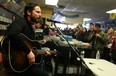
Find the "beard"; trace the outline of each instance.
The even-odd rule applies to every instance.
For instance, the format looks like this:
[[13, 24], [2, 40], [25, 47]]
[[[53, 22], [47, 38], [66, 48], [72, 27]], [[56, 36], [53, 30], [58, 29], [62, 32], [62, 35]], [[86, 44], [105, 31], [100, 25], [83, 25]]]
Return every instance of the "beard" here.
[[43, 18], [39, 17], [35, 18], [36, 17], [31, 16], [30, 21], [33, 23], [40, 23], [42, 19]]
[[43, 19], [41, 17], [36, 19], [36, 23], [43, 23]]

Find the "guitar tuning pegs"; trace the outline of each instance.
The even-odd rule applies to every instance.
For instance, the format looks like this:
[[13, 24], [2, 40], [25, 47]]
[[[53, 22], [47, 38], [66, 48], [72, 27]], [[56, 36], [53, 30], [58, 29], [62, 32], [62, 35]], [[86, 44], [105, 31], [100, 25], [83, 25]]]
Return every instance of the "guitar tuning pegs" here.
[[57, 50], [55, 48], [54, 51], [56, 54], [53, 56], [57, 56]]
[[56, 49], [53, 50], [56, 51]]

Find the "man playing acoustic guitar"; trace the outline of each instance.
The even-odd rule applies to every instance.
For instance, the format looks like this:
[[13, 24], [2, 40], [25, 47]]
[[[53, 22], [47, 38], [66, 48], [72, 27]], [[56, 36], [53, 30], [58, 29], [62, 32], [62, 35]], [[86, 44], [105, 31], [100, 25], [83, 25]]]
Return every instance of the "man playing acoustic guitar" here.
[[[48, 76], [48, 73], [44, 71], [41, 70], [38, 66], [39, 65], [34, 64], [35, 62], [35, 54], [33, 52], [33, 48], [34, 46], [31, 40], [35, 40], [35, 32], [34, 30], [36, 26], [34, 25], [39, 22], [41, 18], [41, 10], [39, 5], [37, 4], [29, 3], [31, 4], [27, 4], [24, 9], [24, 18], [18, 18], [13, 21], [8, 28], [7, 33], [6, 31], [6, 35], [9, 39], [8, 43], [10, 44], [10, 49], [8, 50], [9, 56], [8, 54], [10, 69], [11, 69], [15, 72], [22, 75], [27, 76], [25, 75], [33, 76], [31, 75], [36, 76]], [[22, 71], [22, 70], [26, 65], [19, 65], [23, 63], [23, 62], [29, 64], [27, 65], [32, 65], [31, 66]], [[47, 55], [51, 55], [51, 51], [50, 53], [47, 49], [44, 54]], [[5, 59], [3, 57], [3, 64]], [[19, 64], [17, 67], [17, 63]], [[37, 49], [39, 47], [38, 45]], [[21, 66], [22, 68], [20, 68]], [[24, 57], [26, 58], [23, 58]], [[26, 60], [27, 59], [29, 60]]]

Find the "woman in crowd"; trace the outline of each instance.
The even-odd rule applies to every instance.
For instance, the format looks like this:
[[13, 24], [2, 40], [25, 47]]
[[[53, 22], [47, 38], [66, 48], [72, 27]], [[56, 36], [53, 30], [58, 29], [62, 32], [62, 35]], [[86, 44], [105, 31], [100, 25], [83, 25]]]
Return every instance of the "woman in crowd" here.
[[115, 65], [116, 63], [116, 29], [114, 32], [114, 36], [112, 37], [113, 41], [111, 48], [111, 63], [112, 61]]
[[112, 44], [112, 40], [113, 32], [114, 32], [113, 28], [109, 27], [106, 31], [107, 36], [108, 34], [108, 39], [105, 45], [104, 46], [104, 57], [103, 58], [109, 61], [111, 60], [111, 56], [109, 55], [111, 46]]

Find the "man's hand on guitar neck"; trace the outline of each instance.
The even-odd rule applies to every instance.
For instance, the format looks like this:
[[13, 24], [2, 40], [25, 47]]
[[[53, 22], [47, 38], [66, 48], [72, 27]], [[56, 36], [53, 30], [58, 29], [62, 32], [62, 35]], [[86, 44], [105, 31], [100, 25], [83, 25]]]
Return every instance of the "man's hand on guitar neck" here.
[[52, 54], [50, 53], [48, 49], [46, 52], [45, 50], [45, 56], [48, 56]]
[[41, 44], [45, 44], [47, 42], [44, 38], [43, 40], [40, 40], [39, 43]]
[[35, 63], [35, 56], [32, 51], [32, 49], [29, 54], [28, 53], [27, 57], [29, 60], [29, 64], [31, 64]]

